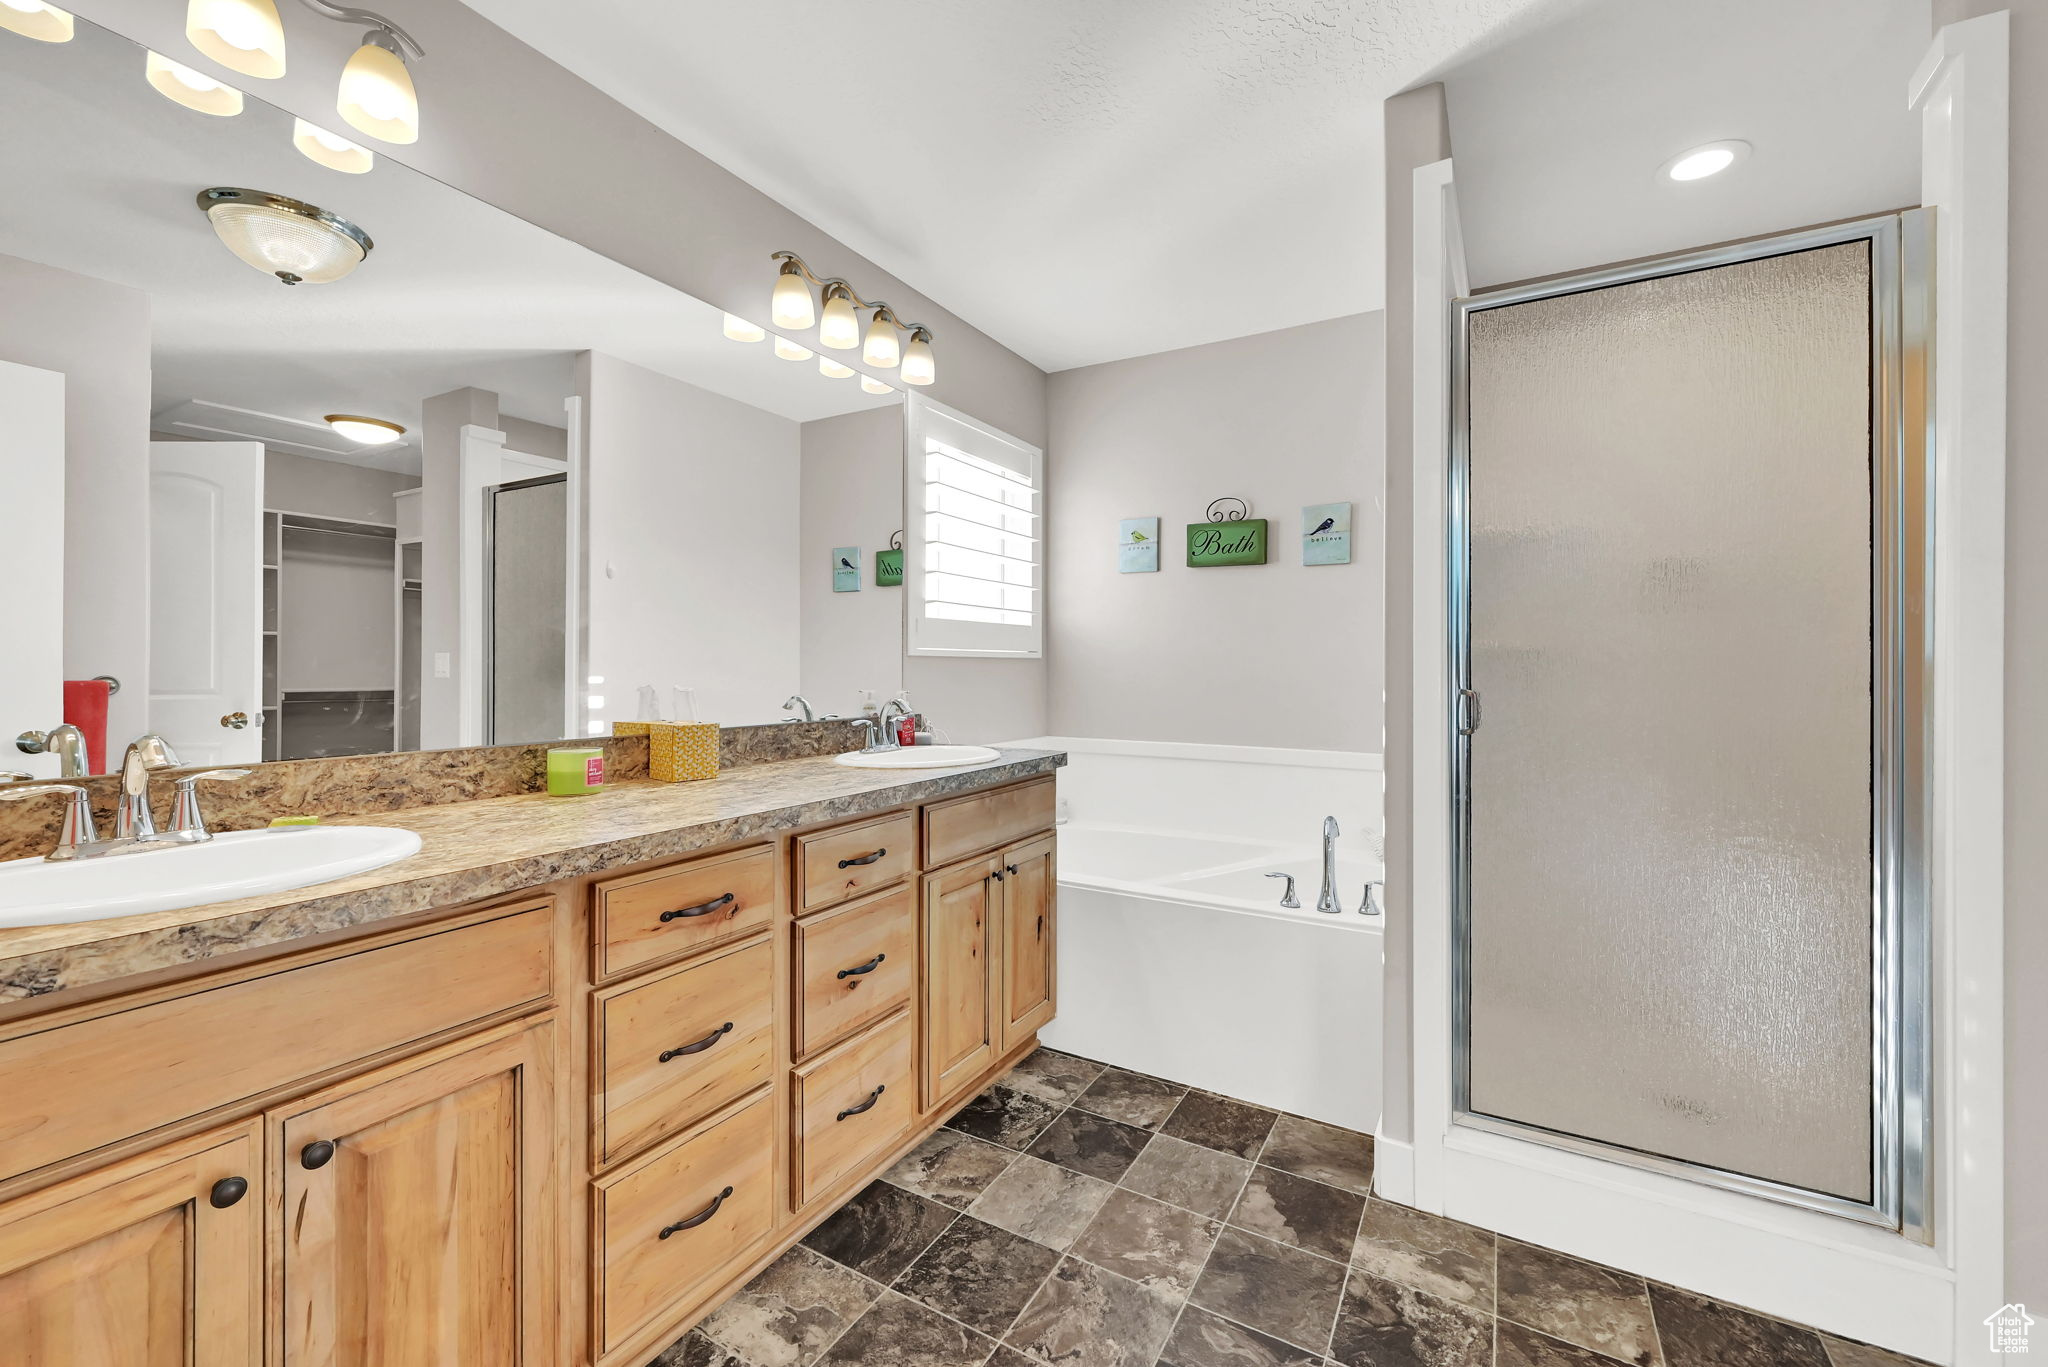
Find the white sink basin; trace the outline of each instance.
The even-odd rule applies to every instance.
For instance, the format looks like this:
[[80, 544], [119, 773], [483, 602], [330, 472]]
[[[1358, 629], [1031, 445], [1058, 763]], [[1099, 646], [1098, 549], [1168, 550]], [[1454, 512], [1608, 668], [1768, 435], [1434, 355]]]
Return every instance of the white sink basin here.
[[406, 829], [365, 826], [301, 826], [220, 834], [207, 843], [57, 862], [36, 858], [0, 862], [0, 928], [69, 923], [181, 908], [301, 888], [382, 867], [418, 852], [422, 842], [418, 834]]
[[835, 762], [846, 767], [881, 769], [917, 769], [947, 767], [986, 762], [1000, 757], [996, 749], [980, 746], [944, 745], [922, 745], [878, 752], [858, 752], [839, 754]]

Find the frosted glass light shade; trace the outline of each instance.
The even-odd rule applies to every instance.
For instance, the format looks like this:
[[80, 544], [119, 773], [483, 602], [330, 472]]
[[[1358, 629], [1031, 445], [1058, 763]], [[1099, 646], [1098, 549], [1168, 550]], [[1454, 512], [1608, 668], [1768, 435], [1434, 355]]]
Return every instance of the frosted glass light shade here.
[[842, 291], [832, 290], [825, 301], [819, 326], [819, 340], [824, 346], [841, 350], [852, 349], [860, 345], [860, 321], [852, 302]]
[[893, 387], [885, 382], [872, 376], [863, 374], [861, 378], [860, 387], [866, 393], [874, 395], [886, 395], [895, 392]]
[[241, 114], [245, 99], [241, 92], [182, 64], [172, 61], [153, 51], [146, 53], [145, 73], [148, 84], [173, 102], [205, 114], [225, 117]]
[[777, 327], [798, 330], [809, 329], [817, 319], [809, 286], [801, 276], [793, 271], [778, 275], [771, 298], [771, 319]]
[[828, 378], [838, 379], [851, 377], [856, 373], [853, 369], [835, 361], [828, 357], [820, 355], [819, 360], [819, 370], [822, 375]]
[[302, 154], [320, 165], [349, 174], [363, 174], [374, 167], [374, 154], [366, 148], [301, 119], [294, 119], [293, 144]]
[[403, 60], [396, 53], [367, 40], [352, 56], [342, 72], [336, 110], [350, 126], [376, 139], [395, 144], [410, 144], [418, 141], [420, 116], [416, 90]]
[[286, 55], [284, 31], [273, 0], [189, 0], [185, 34], [199, 52], [233, 71], [258, 78], [273, 79], [286, 74]]
[[67, 42], [74, 36], [74, 17], [68, 12], [35, 0], [0, 0], [0, 27], [29, 38], [47, 42]]
[[774, 354], [779, 358], [792, 361], [802, 361], [810, 359], [814, 353], [810, 350], [786, 338], [776, 337], [774, 344]]
[[921, 334], [913, 337], [902, 354], [901, 375], [905, 383], [923, 386], [933, 384], [936, 377], [936, 366], [935, 357], [928, 341]]
[[346, 277], [365, 259], [373, 244], [360, 228], [309, 204], [256, 191], [219, 189], [202, 192], [199, 201], [220, 241], [243, 262], [288, 284], [332, 282]]
[[725, 312], [723, 322], [723, 335], [729, 339], [745, 343], [754, 343], [763, 340], [766, 334], [764, 329], [732, 314]]
[[878, 310], [868, 329], [863, 350], [863, 358], [866, 363], [881, 368], [892, 368], [898, 365], [901, 358], [900, 341], [895, 326], [884, 318], [882, 312]]
[[324, 419], [336, 433], [353, 442], [364, 445], [385, 445], [398, 441], [404, 437], [406, 430], [403, 426], [384, 420], [356, 415], [328, 414]]

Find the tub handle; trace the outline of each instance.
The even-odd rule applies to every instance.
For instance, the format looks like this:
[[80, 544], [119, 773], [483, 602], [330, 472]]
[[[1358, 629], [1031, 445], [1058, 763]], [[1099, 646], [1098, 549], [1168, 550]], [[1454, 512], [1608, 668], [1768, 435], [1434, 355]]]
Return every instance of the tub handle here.
[[875, 850], [867, 854], [838, 861], [838, 867], [842, 870], [855, 866], [861, 866], [870, 865], [878, 861], [887, 854], [886, 846]]
[[1296, 892], [1294, 875], [1283, 872], [1268, 872], [1265, 876], [1269, 878], [1284, 878], [1286, 882], [1280, 904], [1283, 908], [1299, 909], [1300, 905]]

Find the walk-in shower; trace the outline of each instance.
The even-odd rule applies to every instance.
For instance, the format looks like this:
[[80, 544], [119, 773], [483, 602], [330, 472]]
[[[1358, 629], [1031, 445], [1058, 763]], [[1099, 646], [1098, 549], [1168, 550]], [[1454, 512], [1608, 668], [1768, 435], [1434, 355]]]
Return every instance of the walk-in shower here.
[[1454, 817], [1454, 1105], [1456, 1121], [1927, 1235], [1928, 1059], [1921, 758], [1927, 677], [1924, 353], [1928, 216], [1914, 210], [1478, 295], [1456, 304], [1451, 530]]

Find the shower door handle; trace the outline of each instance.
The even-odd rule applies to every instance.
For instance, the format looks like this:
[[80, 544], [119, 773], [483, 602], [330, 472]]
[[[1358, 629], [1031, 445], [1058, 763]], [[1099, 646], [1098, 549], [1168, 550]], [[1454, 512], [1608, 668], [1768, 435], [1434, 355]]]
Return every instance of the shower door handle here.
[[1481, 722], [1481, 696], [1477, 690], [1460, 688], [1458, 692], [1458, 714], [1457, 731], [1460, 736], [1470, 736], [1479, 729]]

